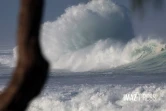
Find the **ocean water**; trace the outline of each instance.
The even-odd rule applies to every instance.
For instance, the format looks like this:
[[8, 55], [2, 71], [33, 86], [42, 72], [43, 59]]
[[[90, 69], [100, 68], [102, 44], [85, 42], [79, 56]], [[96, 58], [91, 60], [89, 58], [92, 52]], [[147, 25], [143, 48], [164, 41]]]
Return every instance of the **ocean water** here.
[[[166, 45], [162, 38], [155, 36], [142, 37], [134, 34], [134, 32], [130, 15], [130, 11], [126, 8], [110, 0], [93, 0], [85, 4], [79, 4], [75, 6], [72, 6], [66, 9], [64, 14], [54, 21], [49, 21], [42, 24], [41, 35], [41, 43], [44, 55], [50, 62], [51, 66], [49, 74], [49, 78], [42, 92], [28, 107], [27, 111], [166, 111], [166, 59]], [[17, 59], [17, 47], [11, 48], [1, 48], [0, 53], [0, 89], [3, 90], [10, 78]]]

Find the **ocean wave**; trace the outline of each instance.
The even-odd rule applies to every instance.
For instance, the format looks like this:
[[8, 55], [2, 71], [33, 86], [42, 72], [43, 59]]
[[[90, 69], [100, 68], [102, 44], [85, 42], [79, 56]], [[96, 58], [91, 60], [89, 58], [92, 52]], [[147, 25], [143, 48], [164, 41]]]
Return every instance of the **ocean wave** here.
[[[79, 4], [76, 6], [72, 6], [66, 9], [64, 14], [61, 15], [57, 20], [45, 22], [42, 26], [41, 35], [41, 45], [45, 56], [51, 64], [51, 69], [54, 70], [78, 72], [106, 70], [114, 68], [140, 60], [162, 52], [162, 50], [165, 50], [165, 45], [162, 40], [154, 39], [150, 37], [146, 37], [146, 39], [142, 39], [142, 37], [135, 37], [130, 18], [129, 11], [125, 8], [115, 3], [110, 0], [93, 0], [85, 4]], [[0, 54], [0, 64], [6, 65], [11, 67], [15, 66], [16, 61], [17, 57], [17, 47], [13, 48], [13, 53], [10, 57], [4, 54]]]
[[[80, 4], [76, 6], [72, 6], [66, 9], [65, 13], [56, 20], [52, 22], [47, 22], [43, 24], [41, 33], [42, 39], [41, 37], [41, 42], [43, 49], [45, 55], [51, 63], [52, 69], [63, 69], [73, 71], [87, 71], [99, 66], [96, 64], [100, 64], [99, 59], [95, 61], [92, 56], [94, 52], [94, 54], [99, 53], [103, 55], [101, 51], [106, 49], [111, 44], [115, 44], [114, 42], [119, 43], [117, 42], [125, 43], [129, 40], [134, 37], [134, 33], [130, 19], [127, 9], [116, 4], [110, 0], [94, 0], [84, 4]], [[108, 66], [107, 63], [100, 66], [104, 68]], [[92, 68], [88, 66], [93, 65]], [[97, 50], [98, 52], [94, 51]]]
[[46, 57], [50, 62], [53, 70], [65, 70], [77, 72], [89, 71], [102, 70], [113, 68], [126, 64], [130, 63], [139, 59], [144, 58], [149, 55], [159, 52], [164, 46], [160, 40], [148, 39], [143, 41], [140, 37], [134, 39], [134, 33], [131, 22], [130, 18], [129, 11], [123, 7], [115, 3], [110, 0], [93, 0], [85, 4], [80, 4], [76, 6], [72, 6], [66, 9], [65, 13], [56, 20], [52, 22], [47, 22], [43, 24], [41, 34], [42, 37], [41, 40], [43, 51]]

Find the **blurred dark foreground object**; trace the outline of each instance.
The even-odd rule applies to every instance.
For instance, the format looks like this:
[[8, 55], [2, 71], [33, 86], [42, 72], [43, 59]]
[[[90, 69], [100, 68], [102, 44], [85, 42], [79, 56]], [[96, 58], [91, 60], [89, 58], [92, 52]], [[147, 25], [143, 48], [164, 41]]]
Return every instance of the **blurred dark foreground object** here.
[[18, 35], [17, 41], [18, 49], [18, 57], [17, 66], [14, 71], [13, 76], [8, 86], [0, 96], [0, 111], [24, 111], [27, 107], [30, 101], [39, 94], [47, 78], [48, 65], [47, 61], [43, 58], [40, 48], [39, 41], [39, 33], [42, 15], [43, 10], [44, 0], [21, 0], [21, 7], [19, 16]]

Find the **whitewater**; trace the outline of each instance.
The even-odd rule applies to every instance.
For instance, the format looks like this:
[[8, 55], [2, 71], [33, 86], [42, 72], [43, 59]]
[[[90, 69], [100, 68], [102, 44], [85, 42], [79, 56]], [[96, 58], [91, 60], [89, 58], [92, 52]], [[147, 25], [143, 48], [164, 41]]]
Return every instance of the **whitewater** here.
[[[53, 21], [48, 21], [42, 24], [41, 29], [41, 45], [44, 55], [51, 65], [49, 74], [50, 74], [49, 78], [42, 93], [29, 105], [28, 111], [166, 111], [166, 67], [166, 42], [157, 36], [151, 35], [144, 37], [140, 35], [135, 35], [130, 14], [130, 10], [112, 0], [92, 0], [85, 4], [81, 3], [77, 5], [68, 7], [63, 14]], [[17, 59], [17, 46], [12, 49], [0, 49], [0, 90], [4, 89], [11, 76], [11, 72], [15, 66]]]

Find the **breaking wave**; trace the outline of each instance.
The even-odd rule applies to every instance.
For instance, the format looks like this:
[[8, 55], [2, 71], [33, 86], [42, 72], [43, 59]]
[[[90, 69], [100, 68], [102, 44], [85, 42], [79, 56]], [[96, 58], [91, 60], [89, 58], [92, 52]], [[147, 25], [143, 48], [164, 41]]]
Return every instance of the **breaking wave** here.
[[[51, 68], [54, 70], [71, 71], [78, 72], [103, 70], [113, 68], [130, 63], [134, 62], [141, 59], [157, 54], [161, 52], [161, 50], [165, 49], [165, 45], [162, 40], [149, 38], [143, 39], [140, 37], [133, 38], [135, 37], [130, 18], [129, 12], [126, 8], [115, 3], [110, 0], [93, 0], [85, 4], [80, 4], [76, 6], [72, 6], [66, 9], [64, 14], [61, 15], [57, 20], [50, 22], [46, 22], [42, 25], [41, 34], [41, 43], [44, 54], [51, 64]], [[15, 66], [15, 62], [17, 57], [16, 48], [17, 50], [16, 46], [13, 50], [14, 53], [10, 55], [0, 54], [0, 64], [6, 65], [11, 67]]]
[[41, 43], [43, 47], [43, 51], [46, 57], [51, 63], [52, 69], [59, 70], [77, 71], [80, 72], [84, 71], [101, 70], [113, 68], [121, 65], [129, 63], [157, 52], [163, 47], [164, 47], [160, 40], [148, 39], [144, 40], [139, 37], [136, 40], [134, 37], [134, 33], [131, 22], [128, 10], [122, 6], [115, 3], [110, 0], [93, 0], [85, 4], [81, 4], [67, 8], [64, 14], [62, 15], [56, 20], [52, 22], [47, 22], [43, 24], [41, 34], [42, 38]]

